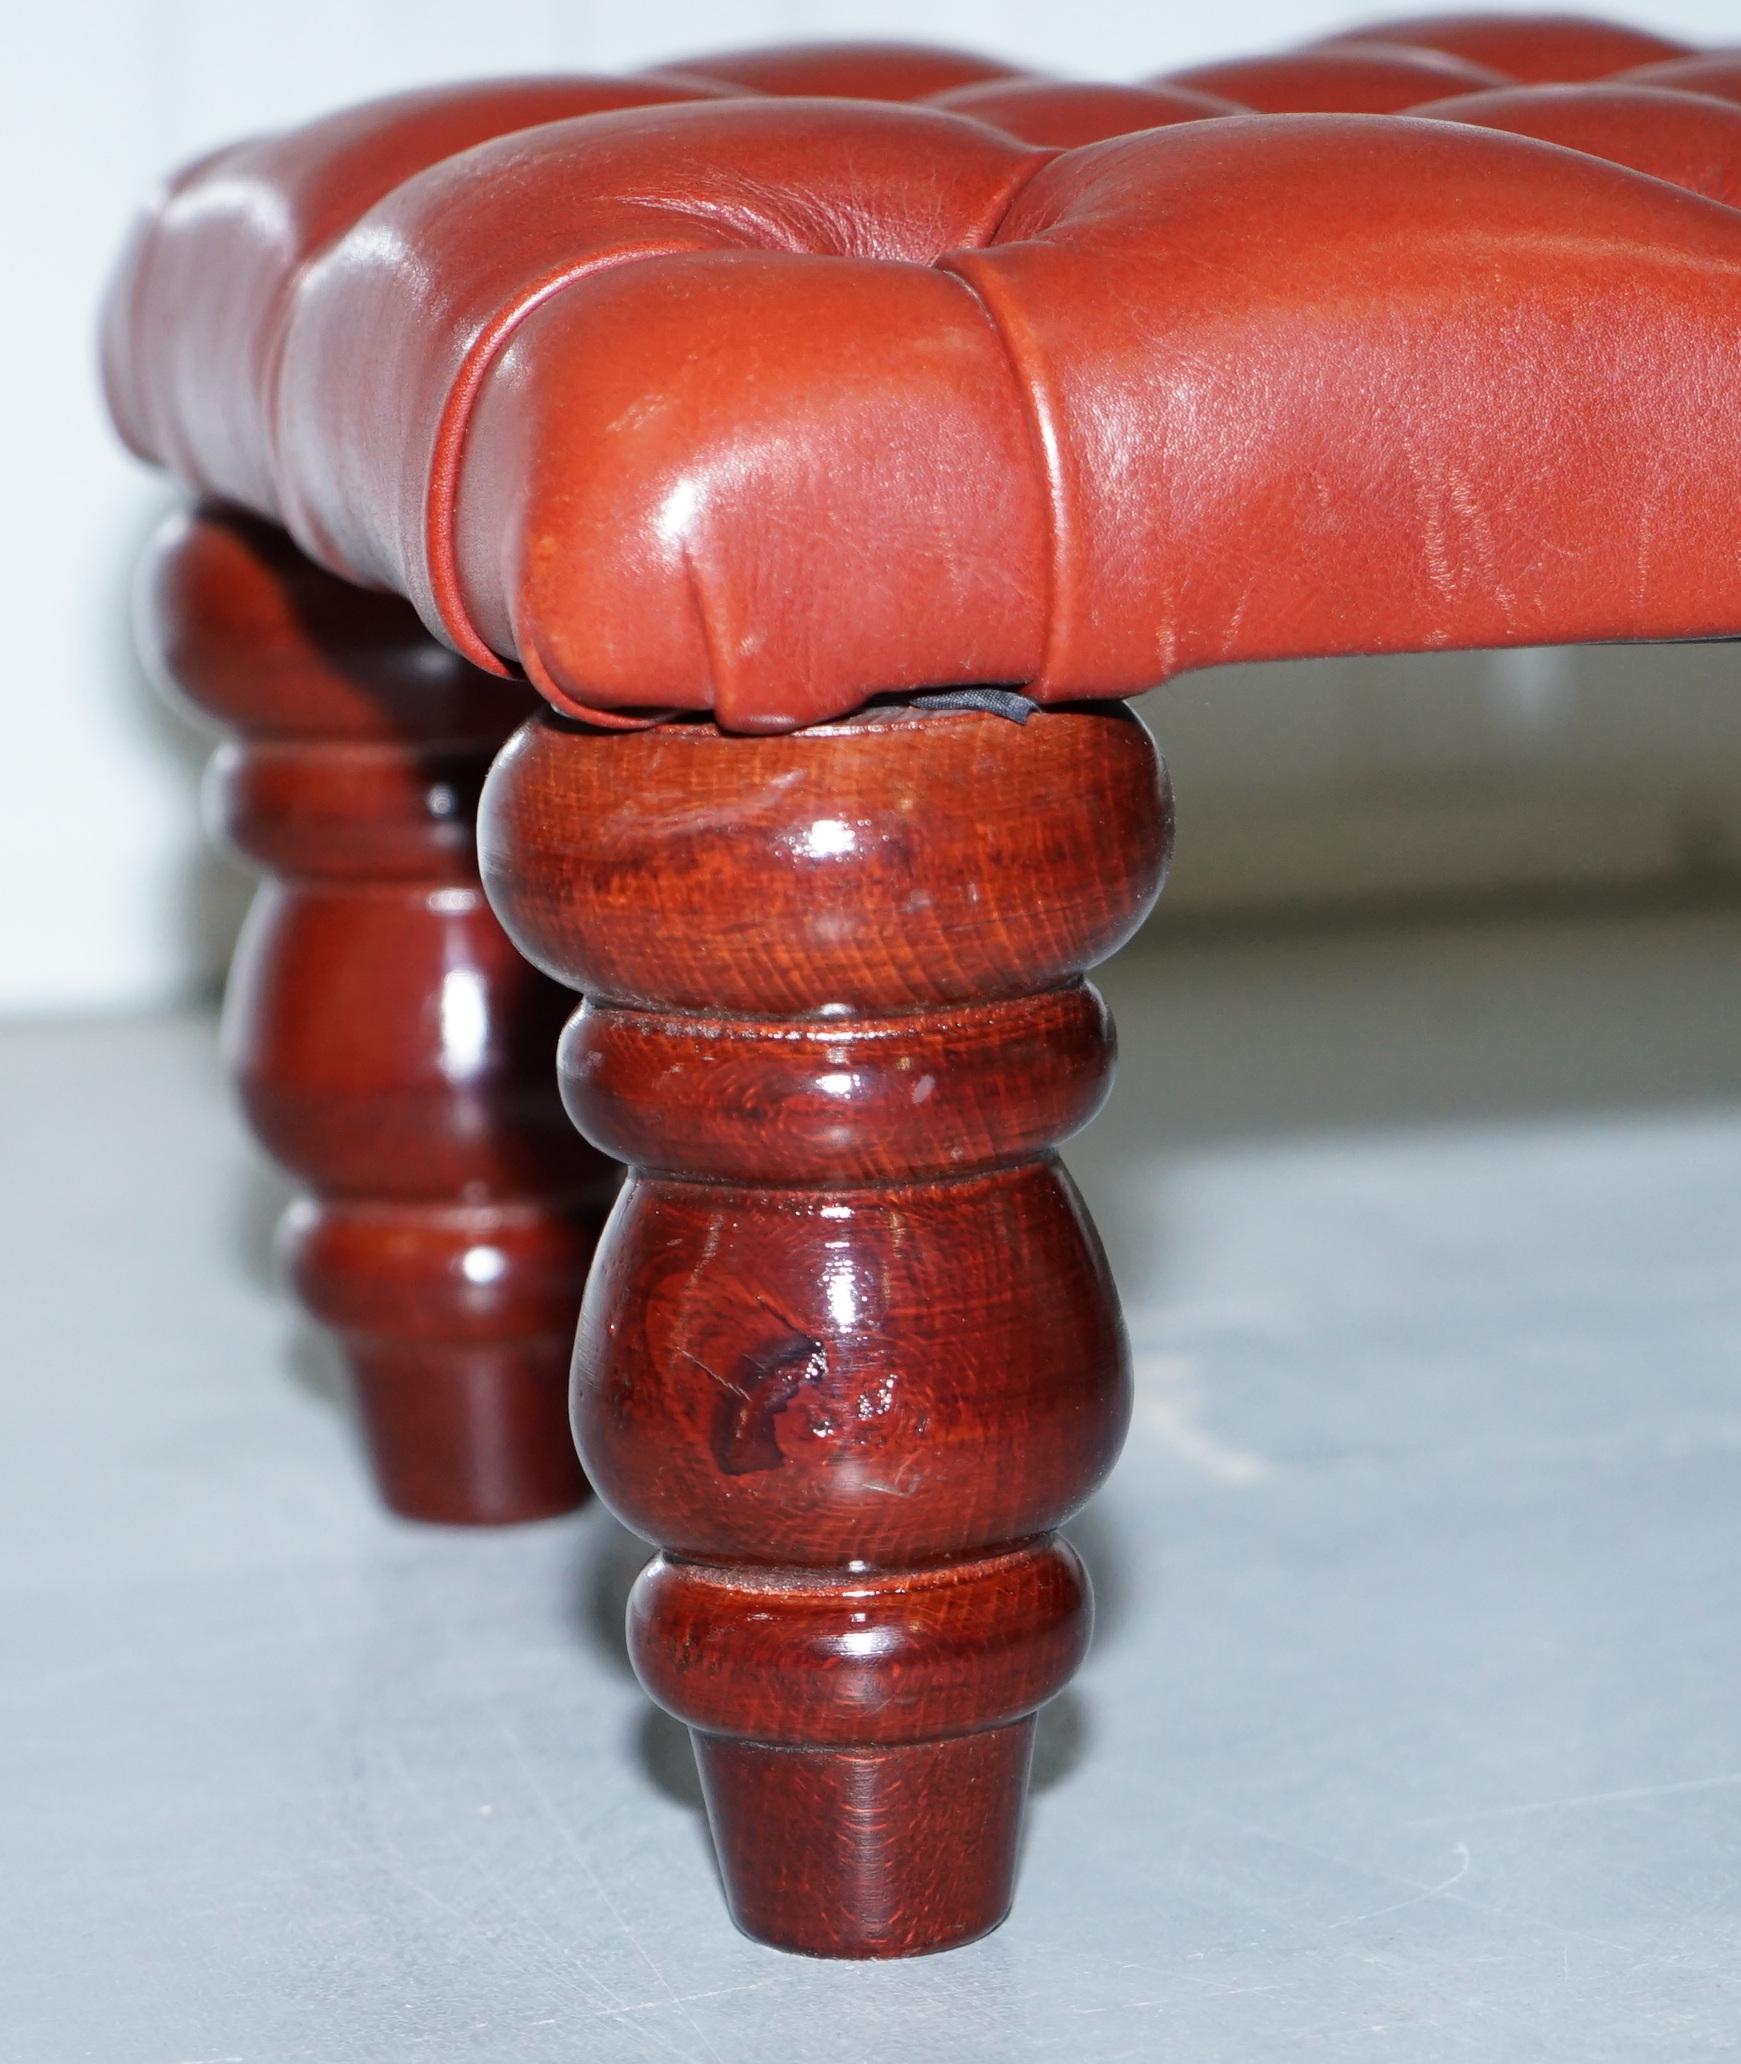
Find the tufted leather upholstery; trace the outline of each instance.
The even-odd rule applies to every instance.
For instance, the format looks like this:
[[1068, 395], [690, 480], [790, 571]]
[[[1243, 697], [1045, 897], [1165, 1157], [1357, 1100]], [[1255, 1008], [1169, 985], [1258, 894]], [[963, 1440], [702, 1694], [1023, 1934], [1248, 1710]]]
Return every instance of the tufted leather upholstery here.
[[1120, 134], [1211, 116], [1250, 112], [1233, 99], [1169, 81], [1137, 86], [1028, 78], [979, 82], [933, 96], [931, 104], [968, 114], [1026, 142], [1072, 148]]
[[1561, 14], [1519, 15], [1451, 13], [1424, 17], [1408, 17], [1372, 23], [1324, 40], [1329, 47], [1347, 43], [1384, 44], [1437, 52], [1502, 71], [1520, 83], [1583, 83], [1646, 64], [1686, 54], [1686, 47], [1656, 33], [1608, 21]]
[[681, 77], [697, 77], [744, 91], [785, 96], [855, 97], [900, 102], [916, 101], [972, 83], [1023, 76], [1019, 69], [973, 53], [935, 47], [867, 42], [828, 42], [713, 54], [684, 60], [670, 69]]
[[518, 662], [558, 705], [608, 721], [710, 706], [729, 728], [779, 729], [844, 713], [879, 691], [978, 681], [1019, 682], [1040, 700], [1136, 692], [1189, 667], [1273, 656], [1741, 632], [1741, 58], [1696, 57], [1655, 36], [1572, 19], [1453, 17], [1388, 25], [1304, 51], [1121, 88], [1042, 80], [960, 52], [826, 46], [693, 60], [633, 79], [514, 81], [401, 96], [207, 157], [154, 200], [121, 263], [105, 321], [105, 376], [123, 435], [196, 488], [270, 514], [338, 572], [408, 593], [434, 629], [487, 668]]
[[1175, 81], [1232, 98], [1247, 109], [1270, 113], [1400, 113], [1429, 99], [1511, 83], [1506, 72], [1441, 52], [1375, 44], [1357, 44], [1205, 64], [1173, 75]]

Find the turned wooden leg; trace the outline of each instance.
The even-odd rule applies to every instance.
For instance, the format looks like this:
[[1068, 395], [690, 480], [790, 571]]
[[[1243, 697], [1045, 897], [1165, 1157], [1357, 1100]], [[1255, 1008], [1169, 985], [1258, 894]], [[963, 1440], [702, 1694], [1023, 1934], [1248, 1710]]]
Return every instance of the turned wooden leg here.
[[1052, 1147], [1093, 1115], [1109, 1081], [1112, 1036], [1100, 997], [1078, 977], [1131, 933], [1160, 888], [1171, 822], [1164, 777], [1143, 726], [1121, 707], [1004, 716], [897, 706], [780, 737], [730, 737], [701, 721], [604, 734], [543, 716], [520, 733], [491, 772], [480, 819], [486, 884], [510, 932], [532, 959], [590, 995], [563, 1035], [559, 1070], [570, 1115], [595, 1144], [632, 1165], [596, 1256], [575, 1351], [573, 1410], [583, 1458], [599, 1494], [628, 1525], [661, 1547], [632, 1595], [630, 1651], [649, 1694], [691, 1726], [732, 1912], [750, 1935], [807, 1953], [871, 1958], [935, 1950], [994, 1928], [1008, 1906], [1036, 1709], [1067, 1682], [1087, 1643], [1091, 1604], [1081, 1565], [1053, 1531], [1100, 1483], [1121, 1445], [1130, 1402], [1124, 1332], [1098, 1240]]
[[476, 870], [475, 801], [492, 753], [529, 707], [523, 691], [483, 675], [434, 644], [403, 602], [358, 591], [314, 568], [275, 530], [226, 513], [204, 512], [171, 519], [144, 566], [139, 627], [147, 659], [169, 691], [235, 734], [209, 768], [208, 804], [222, 837], [267, 872], [240, 941], [226, 1001], [225, 1043], [253, 1129], [274, 1158], [312, 1189], [284, 1222], [292, 1279], [307, 1309], [343, 1336], [381, 1492], [397, 1512], [430, 1520], [496, 1524], [561, 1511], [586, 1494], [565, 1419], [572, 1316], [615, 1174], [566, 1124], [552, 1078], [548, 1049], [572, 1000], [519, 959], [486, 904]]

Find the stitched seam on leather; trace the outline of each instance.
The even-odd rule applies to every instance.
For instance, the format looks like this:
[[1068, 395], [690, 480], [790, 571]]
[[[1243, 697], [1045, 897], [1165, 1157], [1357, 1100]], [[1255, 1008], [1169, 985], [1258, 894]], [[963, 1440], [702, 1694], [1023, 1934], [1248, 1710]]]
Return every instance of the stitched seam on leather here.
[[526, 318], [563, 290], [597, 274], [646, 259], [684, 254], [690, 246], [650, 246], [605, 254], [594, 253], [536, 283], [511, 306], [496, 313], [467, 350], [442, 402], [423, 493], [424, 539], [430, 594], [441, 622], [463, 656], [494, 674], [507, 671], [501, 660], [478, 635], [461, 603], [453, 536], [464, 447], [474, 407], [490, 369]]
[[615, 730], [636, 730], [648, 728], [679, 712], [654, 707], [619, 709], [587, 704], [569, 693], [555, 678], [536, 646], [517, 635], [521, 669], [557, 712], [604, 729]]
[[720, 716], [720, 703], [725, 684], [701, 581], [689, 538], [684, 535], [679, 545], [685, 587], [694, 615], [708, 670], [712, 678], [712, 703], [716, 719]]
[[992, 302], [962, 265], [977, 253], [969, 251], [945, 260], [942, 267], [960, 282], [983, 313], [1007, 366], [1045, 490], [1043, 503], [1047, 533], [1045, 598], [1040, 666], [1028, 686], [1045, 683], [1051, 676], [1058, 638], [1058, 599], [1062, 591], [1062, 475], [1055, 427], [1041, 407], [1037, 386], [1025, 379], [1021, 361]]

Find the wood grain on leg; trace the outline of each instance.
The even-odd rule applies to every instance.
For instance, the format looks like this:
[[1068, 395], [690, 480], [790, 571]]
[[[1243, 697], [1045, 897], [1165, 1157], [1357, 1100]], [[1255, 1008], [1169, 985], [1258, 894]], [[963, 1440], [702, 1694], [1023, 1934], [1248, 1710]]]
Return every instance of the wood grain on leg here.
[[1052, 1146], [1094, 1114], [1110, 1078], [1111, 1027], [1081, 972], [1129, 936], [1159, 890], [1171, 826], [1164, 776], [1142, 725], [1123, 708], [1003, 716], [894, 707], [782, 737], [728, 737], [704, 721], [601, 734], [544, 715], [521, 731], [493, 768], [480, 814], [485, 880], [512, 936], [537, 963], [590, 996], [562, 1036], [561, 1079], [570, 1114], [595, 1145], [632, 1163], [590, 1278], [575, 1355], [573, 1411], [587, 1472], [611, 1509], [661, 1550], [635, 1586], [630, 1649], [650, 1695], [692, 1727], [728, 1896], [744, 1929], [780, 1946], [833, 1956], [894, 1956], [941, 1948], [991, 1929], [1008, 1909], [1035, 1712], [1076, 1669], [1090, 1629], [1089, 1586], [1056, 1529], [1100, 1483], [1120, 1447], [1130, 1407], [1124, 1333], [1098, 1240]]
[[357, 590], [310, 565], [277, 530], [225, 512], [173, 517], [154, 544], [141, 581], [140, 635], [149, 663], [171, 693], [232, 734], [210, 766], [207, 801], [219, 835], [266, 873], [239, 945], [225, 1006], [225, 1044], [252, 1127], [276, 1160], [309, 1187], [283, 1229], [293, 1280], [305, 1306], [344, 1339], [381, 1492], [405, 1515], [448, 1522], [501, 1523], [566, 1510], [586, 1493], [566, 1426], [565, 1387], [574, 1309], [615, 1174], [566, 1124], [552, 1075], [549, 1048], [572, 1000], [520, 960], [485, 902], [476, 868], [475, 804], [491, 755], [531, 705], [525, 692], [480, 674], [432, 642], [405, 603]]

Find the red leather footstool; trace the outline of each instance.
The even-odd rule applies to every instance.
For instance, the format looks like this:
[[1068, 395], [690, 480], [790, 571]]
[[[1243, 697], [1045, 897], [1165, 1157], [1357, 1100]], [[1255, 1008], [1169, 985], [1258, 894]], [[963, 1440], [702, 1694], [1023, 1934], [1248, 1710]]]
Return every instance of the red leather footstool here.
[[[1077, 1666], [1091, 1617], [1083, 1571], [1054, 1532], [1111, 1467], [1128, 1415], [1127, 1351], [1101, 1249], [1053, 1149], [1096, 1110], [1111, 1069], [1110, 1026], [1083, 972], [1132, 933], [1160, 887], [1171, 831], [1165, 775], [1124, 698], [1188, 669], [1251, 659], [1741, 632], [1741, 67], [1602, 23], [1446, 16], [1134, 87], [1044, 81], [953, 52], [811, 48], [697, 61], [636, 80], [499, 83], [386, 101], [201, 160], [153, 203], [116, 280], [105, 340], [112, 407], [128, 441], [214, 502], [161, 548], [148, 615], [167, 673], [246, 738], [222, 786], [243, 844], [282, 875], [246, 948], [232, 1018], [260, 1129], [323, 1196], [296, 1233], [305, 1295], [353, 1336], [364, 1379], [403, 1409], [553, 1333], [582, 1257], [598, 1165], [564, 1155], [523, 1056], [549, 1025], [549, 995], [509, 962], [470, 878], [469, 780], [510, 725], [480, 802], [481, 876], [507, 934], [538, 969], [587, 995], [559, 1041], [562, 1097], [593, 1146], [629, 1164], [582, 1305], [572, 1408], [586, 1470], [612, 1510], [660, 1547], [630, 1606], [633, 1658], [651, 1694], [693, 1728], [730, 1903], [752, 1935], [819, 1954], [895, 1956], [971, 1938], [1007, 1910], [1035, 1711]], [[449, 1454], [507, 1419], [446, 1411]]]

